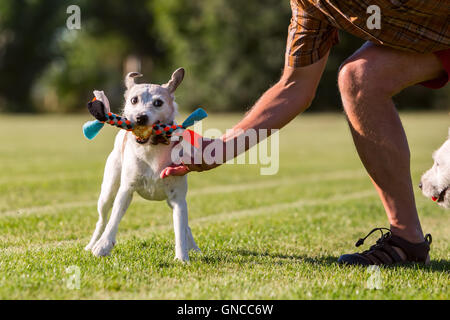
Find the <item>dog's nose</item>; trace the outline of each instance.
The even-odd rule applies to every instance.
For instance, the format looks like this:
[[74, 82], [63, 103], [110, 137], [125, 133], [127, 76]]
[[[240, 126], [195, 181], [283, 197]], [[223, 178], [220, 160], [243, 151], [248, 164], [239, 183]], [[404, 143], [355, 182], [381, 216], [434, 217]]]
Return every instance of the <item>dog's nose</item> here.
[[421, 190], [423, 186], [421, 182], [419, 183], [419, 187]]
[[141, 114], [136, 117], [136, 121], [138, 125], [143, 125], [147, 124], [148, 120], [148, 116], [145, 114]]

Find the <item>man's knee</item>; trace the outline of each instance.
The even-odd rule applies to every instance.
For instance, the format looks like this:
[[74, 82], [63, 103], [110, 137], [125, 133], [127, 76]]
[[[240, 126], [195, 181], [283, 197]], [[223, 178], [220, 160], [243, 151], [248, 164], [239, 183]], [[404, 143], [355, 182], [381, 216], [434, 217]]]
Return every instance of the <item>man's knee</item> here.
[[393, 85], [389, 75], [385, 74], [384, 69], [375, 62], [371, 62], [364, 59], [355, 59], [344, 62], [340, 67], [338, 77], [338, 84], [340, 93], [344, 102], [344, 108], [347, 100], [353, 103], [352, 104], [366, 101], [368, 99], [383, 99], [381, 98], [390, 99], [397, 89]]

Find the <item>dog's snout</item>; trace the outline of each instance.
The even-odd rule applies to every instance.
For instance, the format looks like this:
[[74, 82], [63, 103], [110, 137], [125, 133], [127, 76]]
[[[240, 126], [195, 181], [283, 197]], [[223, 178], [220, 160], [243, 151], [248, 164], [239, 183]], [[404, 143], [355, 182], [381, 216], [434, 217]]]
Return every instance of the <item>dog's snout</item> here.
[[421, 190], [423, 186], [421, 181], [418, 186], [419, 186], [419, 187]]
[[148, 116], [145, 114], [141, 114], [136, 117], [136, 121], [138, 125], [146, 125], [148, 121]]

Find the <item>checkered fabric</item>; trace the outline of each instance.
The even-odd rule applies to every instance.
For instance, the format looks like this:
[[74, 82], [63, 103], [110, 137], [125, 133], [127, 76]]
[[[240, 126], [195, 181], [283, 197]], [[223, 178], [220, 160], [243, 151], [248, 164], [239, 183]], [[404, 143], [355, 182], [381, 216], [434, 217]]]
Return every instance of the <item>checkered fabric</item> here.
[[[344, 30], [360, 38], [379, 44], [399, 49], [422, 53], [434, 52], [450, 49], [450, 0], [345, 0], [291, 0], [292, 15], [287, 42], [286, 55], [286, 65], [293, 67], [300, 67], [309, 65], [318, 61], [329, 51], [331, 47], [339, 42], [338, 30]], [[367, 25], [367, 19], [371, 16], [373, 11], [366, 9], [373, 5], [379, 6], [381, 17], [381, 29], [370, 29]]]

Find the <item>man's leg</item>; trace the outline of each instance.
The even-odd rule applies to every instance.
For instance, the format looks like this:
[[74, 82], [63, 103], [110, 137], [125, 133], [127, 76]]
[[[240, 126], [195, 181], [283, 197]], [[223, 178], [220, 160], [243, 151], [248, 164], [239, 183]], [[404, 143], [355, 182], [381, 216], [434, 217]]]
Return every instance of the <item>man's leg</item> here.
[[386, 210], [393, 234], [415, 243], [423, 242], [424, 240], [416, 208], [410, 172], [410, 154], [406, 136], [391, 97], [408, 86], [439, 77], [444, 72], [441, 62], [432, 54], [420, 54], [407, 52], [367, 43], [343, 63], [339, 73], [338, 82], [343, 103], [357, 151], [379, 194]]

